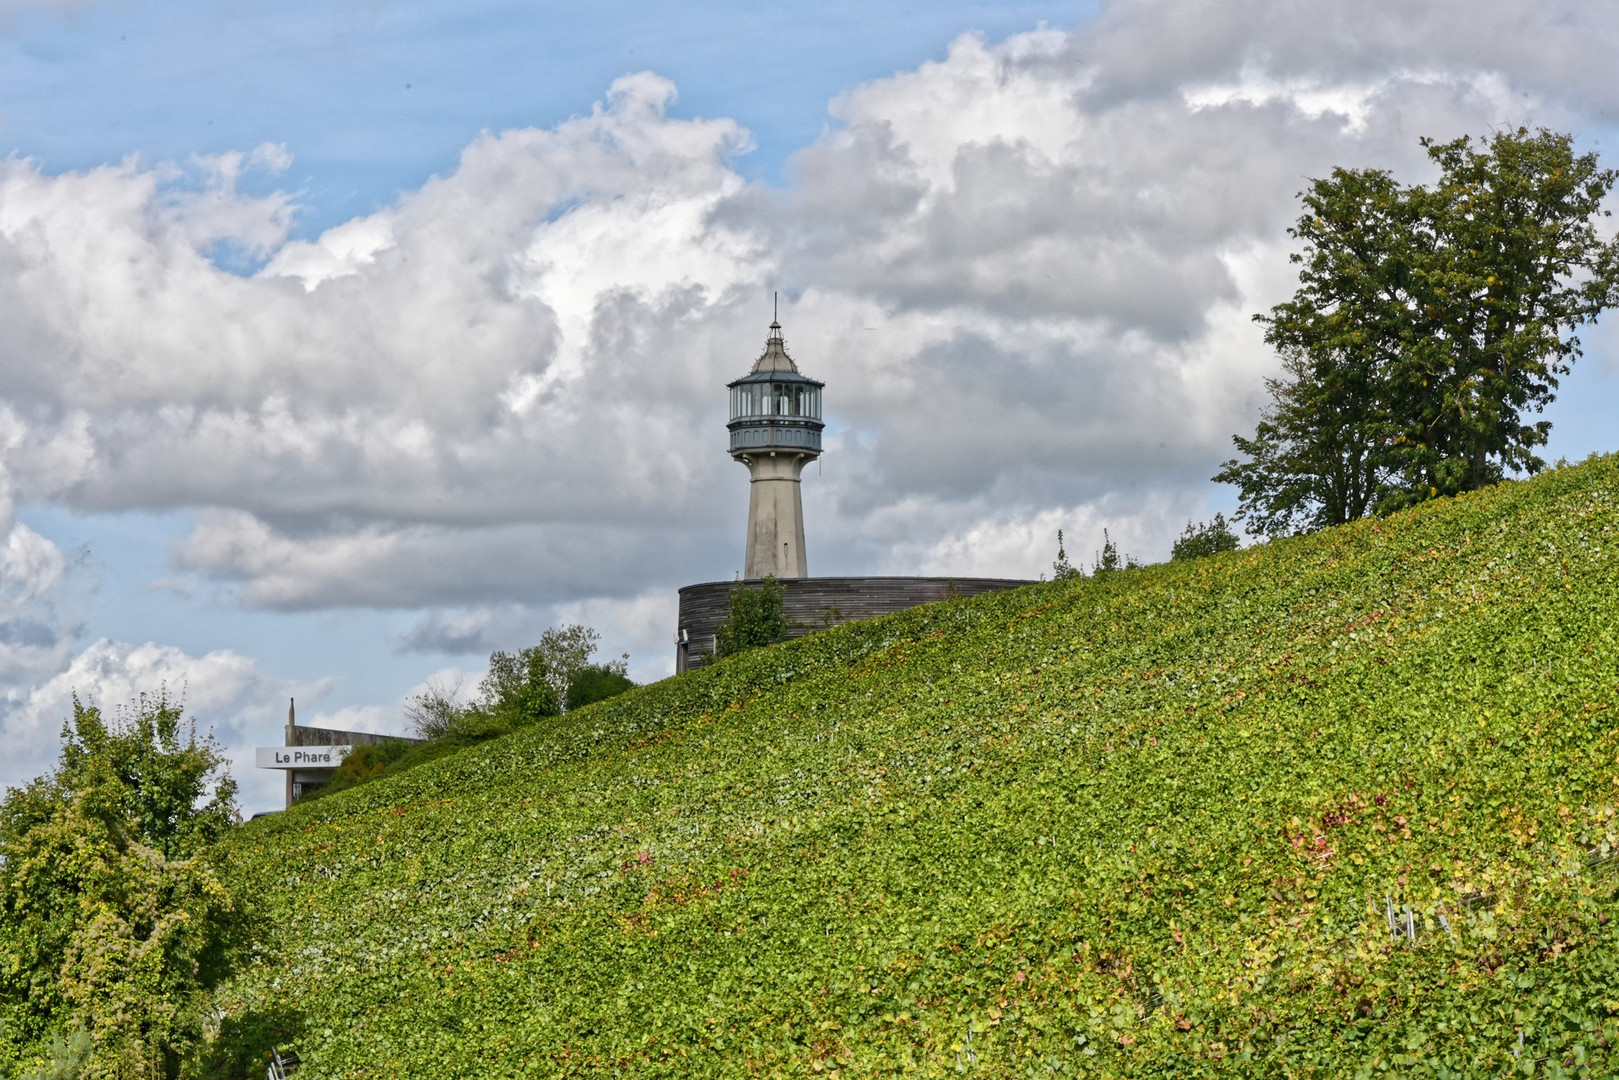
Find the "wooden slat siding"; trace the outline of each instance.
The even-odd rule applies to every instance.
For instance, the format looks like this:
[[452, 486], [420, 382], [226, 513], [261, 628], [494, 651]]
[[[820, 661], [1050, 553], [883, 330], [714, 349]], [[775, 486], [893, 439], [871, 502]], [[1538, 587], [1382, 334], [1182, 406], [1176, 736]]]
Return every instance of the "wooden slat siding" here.
[[[828, 609], [838, 609], [837, 624], [889, 614], [947, 598], [951, 595], [965, 597], [1032, 584], [1026, 580], [989, 578], [909, 577], [831, 577], [823, 578], [782, 579], [784, 613], [789, 624], [789, 640], [825, 628]], [[758, 588], [762, 581], [748, 580], [740, 582], [709, 582], [679, 589], [679, 629], [687, 634], [686, 650], [677, 645], [677, 671], [691, 670], [706, 664], [714, 646], [715, 631], [728, 615], [731, 592], [740, 586]]]

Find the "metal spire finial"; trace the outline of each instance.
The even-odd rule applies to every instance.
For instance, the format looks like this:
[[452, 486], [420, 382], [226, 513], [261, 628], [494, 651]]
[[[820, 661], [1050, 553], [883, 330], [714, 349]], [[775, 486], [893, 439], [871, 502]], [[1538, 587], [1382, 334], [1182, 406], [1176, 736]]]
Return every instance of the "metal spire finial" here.
[[797, 372], [796, 366], [787, 353], [779, 321], [779, 293], [773, 292], [773, 319], [769, 331], [764, 352], [753, 366], [752, 373], [756, 374], [763, 371], [774, 371]]

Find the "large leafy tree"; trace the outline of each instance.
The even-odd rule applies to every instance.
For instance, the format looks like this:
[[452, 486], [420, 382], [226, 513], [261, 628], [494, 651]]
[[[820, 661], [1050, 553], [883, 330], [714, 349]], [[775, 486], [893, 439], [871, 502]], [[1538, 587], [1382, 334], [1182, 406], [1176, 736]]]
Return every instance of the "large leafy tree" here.
[[1576, 154], [1570, 135], [1520, 129], [1481, 140], [1423, 141], [1441, 176], [1433, 185], [1402, 186], [1383, 170], [1336, 170], [1303, 193], [1304, 213], [1290, 233], [1301, 242], [1299, 288], [1292, 299], [1257, 317], [1283, 360], [1283, 376], [1268, 382], [1271, 399], [1252, 438], [1234, 438], [1242, 457], [1228, 462], [1214, 479], [1240, 487], [1242, 517], [1251, 532], [1273, 534], [1333, 524], [1494, 483], [1508, 472], [1535, 473], [1545, 464], [1534, 452], [1546, 442], [1550, 423], [1525, 418], [1544, 409], [1581, 350], [1577, 330], [1619, 299], [1619, 245], [1597, 233], [1601, 204], [1617, 178], [1591, 154]]
[[77, 1030], [88, 1051], [82, 1066], [88, 1076], [174, 1076], [201, 1036], [199, 996], [223, 976], [241, 923], [235, 904], [203, 857], [204, 850], [235, 820], [234, 790], [216, 746], [183, 722], [181, 707], [161, 695], [141, 698], [109, 723], [97, 708], [75, 701], [73, 718], [64, 726], [62, 754], [55, 772], [8, 792], [0, 808], [0, 1057], [24, 1062], [44, 1052], [49, 1036]]

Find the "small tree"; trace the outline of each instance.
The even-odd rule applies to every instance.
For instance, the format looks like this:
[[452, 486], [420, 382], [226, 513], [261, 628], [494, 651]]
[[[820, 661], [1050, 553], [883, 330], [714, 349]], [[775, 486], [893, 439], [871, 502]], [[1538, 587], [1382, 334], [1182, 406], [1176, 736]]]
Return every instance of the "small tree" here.
[[1172, 547], [1171, 560], [1176, 561], [1199, 558], [1223, 552], [1238, 550], [1239, 542], [1222, 513], [1217, 513], [1210, 522], [1195, 525], [1189, 519], [1185, 531]]
[[8, 792], [0, 807], [0, 951], [8, 959], [0, 968], [0, 1055], [42, 1057], [50, 1037], [76, 1031], [84, 1072], [94, 1076], [174, 1077], [202, 1039], [200, 996], [223, 978], [241, 923], [234, 903], [201, 853], [235, 817], [234, 785], [212, 740], [182, 729], [181, 707], [161, 695], [143, 696], [109, 725], [96, 708], [73, 700], [74, 716], [64, 727], [62, 755], [55, 772]]
[[488, 672], [480, 683], [475, 698], [475, 711], [499, 718], [510, 724], [525, 724], [544, 717], [558, 715], [562, 712], [561, 705], [546, 672], [542, 659], [532, 647], [513, 653], [495, 651], [490, 655]]
[[539, 643], [513, 654], [498, 651], [490, 655], [490, 671], [480, 685], [476, 701], [480, 710], [518, 724], [543, 717], [562, 714], [572, 708], [609, 696], [634, 684], [627, 677], [628, 654], [602, 664], [590, 662], [601, 637], [594, 629], [576, 623], [546, 630]]
[[742, 586], [733, 589], [730, 596], [728, 616], [716, 630], [716, 656], [724, 657], [783, 640], [788, 629], [784, 611], [784, 589], [773, 576], [766, 576], [758, 589]]
[[577, 708], [613, 697], [634, 687], [635, 683], [627, 675], [627, 655], [606, 664], [591, 664], [578, 674], [569, 689], [568, 700], [570, 708]]
[[426, 739], [442, 738], [454, 731], [470, 707], [460, 700], [461, 686], [459, 682], [449, 685], [432, 678], [404, 707], [404, 714], [414, 732], [420, 737]]
[[[582, 703], [576, 700], [575, 685], [585, 673], [593, 667], [589, 659], [596, 651], [601, 636], [593, 629], [579, 624], [569, 624], [559, 628], [547, 629], [536, 646], [524, 651], [529, 664], [541, 668], [562, 713]], [[604, 674], [615, 674], [627, 678], [627, 654], [620, 658], [599, 666]]]
[[1060, 528], [1057, 533], [1058, 543], [1057, 558], [1053, 565], [1053, 580], [1058, 581], [1069, 580], [1083, 576], [1083, 571], [1071, 564], [1064, 548], [1063, 532]]
[[1104, 543], [1102, 549], [1096, 554], [1093, 566], [1093, 576], [1107, 573], [1122, 569], [1133, 569], [1142, 565], [1135, 557], [1121, 554], [1115, 543], [1111, 541], [1108, 530], [1104, 528]]

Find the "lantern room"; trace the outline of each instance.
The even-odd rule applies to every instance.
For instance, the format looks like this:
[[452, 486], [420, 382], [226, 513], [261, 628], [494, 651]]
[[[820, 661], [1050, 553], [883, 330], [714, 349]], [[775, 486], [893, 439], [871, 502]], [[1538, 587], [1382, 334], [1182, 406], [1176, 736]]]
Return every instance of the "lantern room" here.
[[729, 384], [730, 400], [728, 429], [730, 433], [729, 452], [736, 457], [760, 453], [787, 452], [813, 458], [821, 453], [823, 383], [802, 375], [786, 351], [779, 322], [773, 321], [764, 351], [748, 375]]

